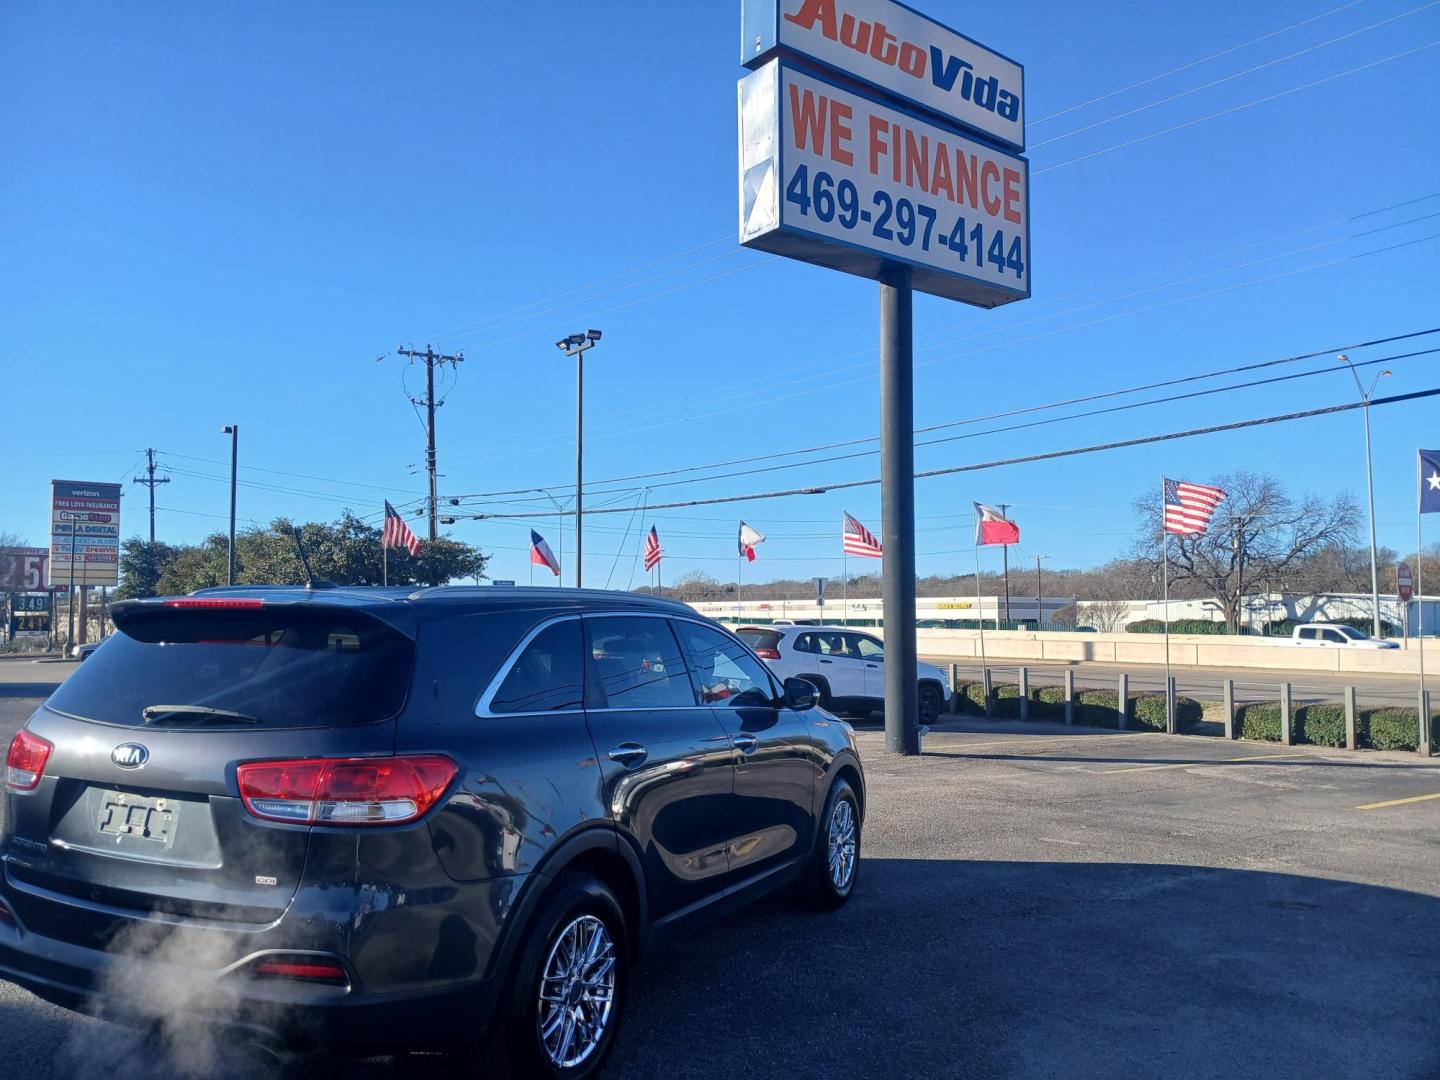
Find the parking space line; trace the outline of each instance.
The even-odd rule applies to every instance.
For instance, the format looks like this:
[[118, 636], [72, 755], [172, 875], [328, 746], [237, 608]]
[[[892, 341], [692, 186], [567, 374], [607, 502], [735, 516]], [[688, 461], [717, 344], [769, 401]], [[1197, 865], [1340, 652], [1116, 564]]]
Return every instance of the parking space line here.
[[1359, 806], [1355, 809], [1362, 811], [1368, 811], [1440, 799], [1440, 793], [1431, 794], [1372, 803]]
[[1143, 766], [1135, 766], [1118, 769], [1104, 770], [1098, 774], [1102, 775], [1176, 769], [1183, 769], [1228, 764], [1256, 760], [1268, 760], [1286, 758], [1307, 758], [1313, 755], [1287, 753], [1285, 754], [1257, 755], [1207, 761], [1199, 761]]

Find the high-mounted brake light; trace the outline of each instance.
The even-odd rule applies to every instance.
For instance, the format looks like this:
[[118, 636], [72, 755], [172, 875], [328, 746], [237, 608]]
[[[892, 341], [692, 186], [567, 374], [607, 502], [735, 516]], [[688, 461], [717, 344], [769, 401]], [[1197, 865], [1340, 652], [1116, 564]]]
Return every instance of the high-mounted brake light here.
[[227, 609], [258, 610], [264, 607], [263, 600], [251, 598], [176, 598], [163, 601], [166, 607], [181, 609]]
[[14, 737], [9, 747], [7, 757], [6, 784], [10, 789], [18, 791], [31, 791], [37, 787], [43, 774], [46, 763], [54, 748], [50, 742], [22, 728]]
[[770, 660], [777, 660], [781, 658], [779, 651], [773, 648], [758, 648], [754, 651], [759, 658]]
[[268, 820], [298, 824], [337, 826], [369, 826], [402, 824], [422, 817], [439, 800], [459, 770], [450, 758], [439, 755], [415, 755], [411, 756], [254, 762], [237, 767], [237, 780], [242, 801], [251, 815]]

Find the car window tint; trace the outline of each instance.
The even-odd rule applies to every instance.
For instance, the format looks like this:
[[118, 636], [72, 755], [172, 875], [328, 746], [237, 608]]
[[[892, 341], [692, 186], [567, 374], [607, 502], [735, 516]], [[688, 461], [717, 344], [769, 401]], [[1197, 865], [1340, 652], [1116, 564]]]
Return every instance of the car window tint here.
[[591, 653], [603, 696], [610, 708], [692, 707], [695, 703], [693, 689], [680, 649], [665, 619], [658, 617], [599, 617], [587, 620]]
[[778, 631], [755, 628], [744, 628], [736, 631], [736, 636], [756, 650], [765, 649], [777, 649], [781, 640], [781, 635]]
[[527, 713], [581, 708], [583, 699], [583, 672], [580, 621], [568, 619], [547, 627], [538, 633], [515, 661], [490, 703], [489, 710], [494, 713]]
[[815, 653], [819, 652], [814, 635], [806, 633], [798, 635], [795, 639], [793, 649], [798, 652]]
[[1334, 643], [1344, 643], [1345, 639], [1341, 634], [1334, 630], [1327, 630], [1323, 632], [1325, 640]]
[[697, 693], [699, 702], [732, 706], [771, 704], [773, 686], [766, 670], [741, 644], [720, 631], [693, 623], [681, 621], [676, 623], [677, 630], [692, 658], [700, 687]]
[[1302, 628], [1299, 633], [1300, 638], [1303, 640], [1312, 640], [1316, 638], [1317, 634], [1314, 629], [1306, 628]]
[[855, 648], [860, 658], [866, 660], [882, 660], [884, 653], [883, 645], [872, 639], [858, 635], [853, 635], [855, 643]]
[[838, 633], [826, 633], [817, 635], [821, 643], [821, 652], [829, 655], [843, 657], [851, 657], [853, 653], [846, 641], [846, 635]]

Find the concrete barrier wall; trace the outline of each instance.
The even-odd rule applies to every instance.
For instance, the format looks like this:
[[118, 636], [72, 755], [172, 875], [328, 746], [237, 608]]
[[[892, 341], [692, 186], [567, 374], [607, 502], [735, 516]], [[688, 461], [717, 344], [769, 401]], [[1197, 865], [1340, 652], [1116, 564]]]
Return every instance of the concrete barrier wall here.
[[[1171, 666], [1226, 667], [1281, 670], [1302, 672], [1417, 675], [1421, 656], [1414, 640], [1398, 650], [1331, 649], [1296, 646], [1287, 640], [1236, 636], [1175, 634], [1170, 639]], [[1165, 643], [1162, 635], [1057, 633], [1053, 632], [989, 631], [984, 634], [986, 659], [1001, 662], [1038, 661], [1159, 665], [1165, 662]], [[917, 629], [918, 649], [923, 656], [959, 661], [980, 659], [979, 633], [971, 630]], [[1427, 642], [1427, 669], [1440, 675], [1440, 639]], [[883, 631], [867, 627], [865, 632], [883, 637]]]

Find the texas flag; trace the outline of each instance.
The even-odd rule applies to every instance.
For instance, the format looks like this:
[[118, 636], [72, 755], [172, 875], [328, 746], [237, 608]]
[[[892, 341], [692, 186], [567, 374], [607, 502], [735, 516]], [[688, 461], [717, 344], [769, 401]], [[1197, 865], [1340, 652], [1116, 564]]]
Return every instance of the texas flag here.
[[997, 510], [975, 501], [976, 524], [975, 541], [976, 546], [1018, 544], [1020, 537], [1020, 531], [1017, 524], [1001, 515]]
[[747, 561], [753, 562], [756, 558], [755, 547], [766, 540], [765, 536], [741, 520], [739, 527], [738, 542], [739, 553], [743, 555]]
[[561, 570], [558, 561], [544, 538], [537, 532], [532, 529], [531, 534], [531, 552], [530, 559], [531, 563], [549, 568], [555, 576], [560, 576]]

